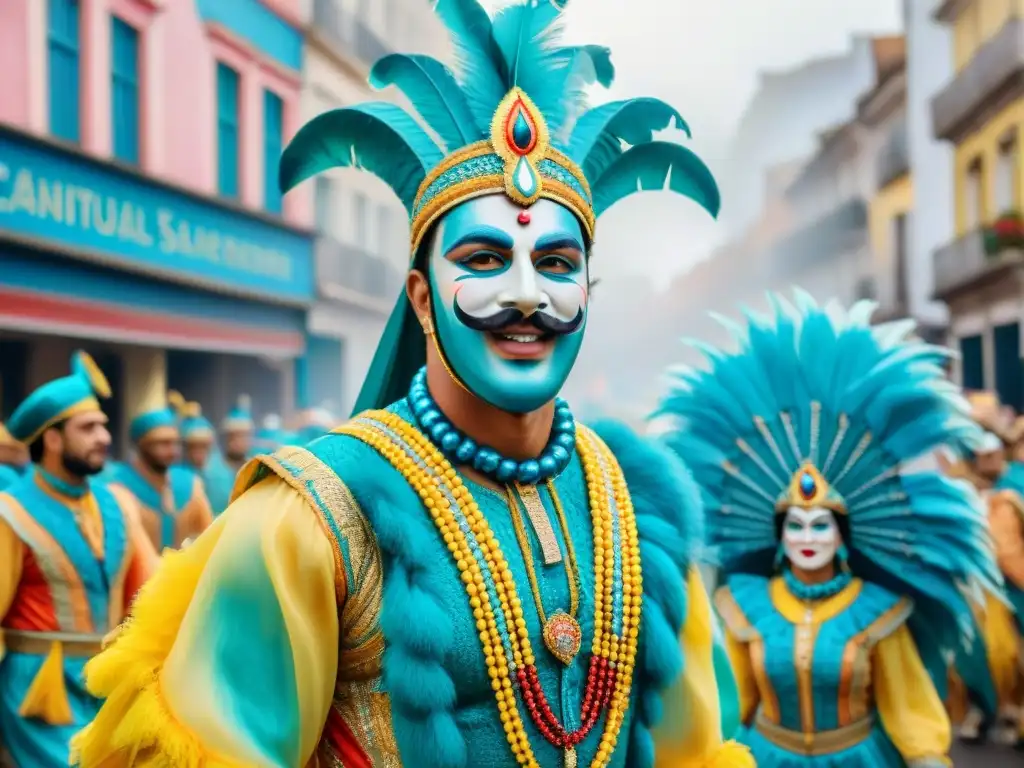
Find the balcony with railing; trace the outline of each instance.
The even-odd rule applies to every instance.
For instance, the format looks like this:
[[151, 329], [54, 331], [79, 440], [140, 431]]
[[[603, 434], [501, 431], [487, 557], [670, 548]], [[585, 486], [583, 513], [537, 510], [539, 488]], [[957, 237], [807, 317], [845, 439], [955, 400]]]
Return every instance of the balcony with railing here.
[[1024, 88], [1024, 19], [1012, 18], [976, 52], [974, 56], [932, 100], [932, 117], [934, 134], [941, 139], [955, 140], [966, 133], [978, 116], [991, 111], [982, 108], [988, 104], [1007, 102]]
[[392, 52], [388, 45], [359, 17], [341, 7], [341, 0], [314, 0], [312, 28], [336, 54], [354, 59], [367, 68], [373, 65], [376, 61]]
[[1024, 250], [1017, 248], [1004, 248], [990, 254], [986, 249], [983, 230], [978, 228], [936, 250], [933, 256], [935, 286], [934, 291], [936, 298], [945, 300], [976, 286], [994, 283], [1024, 265]]
[[316, 263], [318, 288], [323, 297], [361, 304], [368, 308], [389, 309], [401, 288], [404, 276], [387, 260], [351, 245], [344, 243], [327, 234], [319, 234], [316, 243]]
[[909, 139], [906, 119], [902, 119], [891, 128], [885, 139], [876, 161], [877, 187], [882, 188], [909, 172], [910, 168]]

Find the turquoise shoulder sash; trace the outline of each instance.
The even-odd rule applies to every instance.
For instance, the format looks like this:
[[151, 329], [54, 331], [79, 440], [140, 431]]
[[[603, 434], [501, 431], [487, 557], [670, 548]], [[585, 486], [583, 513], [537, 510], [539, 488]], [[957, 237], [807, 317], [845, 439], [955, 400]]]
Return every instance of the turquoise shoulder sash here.
[[104, 556], [102, 561], [97, 559], [79, 528], [73, 511], [33, 482], [21, 482], [7, 494], [0, 494], [0, 515], [33, 552], [48, 583], [61, 631], [94, 633], [108, 631], [120, 618], [120, 600], [114, 599], [122, 592], [124, 579], [131, 555], [124, 512], [111, 492], [100, 484], [92, 485], [92, 491], [102, 520]]

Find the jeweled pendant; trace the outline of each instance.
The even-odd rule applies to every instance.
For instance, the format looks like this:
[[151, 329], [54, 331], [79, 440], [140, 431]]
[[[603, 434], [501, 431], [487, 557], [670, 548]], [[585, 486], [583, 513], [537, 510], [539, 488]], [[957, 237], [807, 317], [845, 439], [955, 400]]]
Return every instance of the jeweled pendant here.
[[553, 656], [566, 665], [570, 664], [580, 650], [582, 637], [582, 633], [579, 623], [571, 616], [563, 612], [557, 612], [548, 618], [543, 629], [543, 638], [546, 646]]
[[577, 768], [578, 762], [575, 747], [569, 747], [565, 749], [564, 756], [564, 764], [565, 768]]
[[535, 193], [537, 188], [537, 180], [536, 175], [530, 163], [525, 157], [521, 157], [518, 161], [513, 171], [513, 184], [517, 190], [524, 196], [529, 197]]

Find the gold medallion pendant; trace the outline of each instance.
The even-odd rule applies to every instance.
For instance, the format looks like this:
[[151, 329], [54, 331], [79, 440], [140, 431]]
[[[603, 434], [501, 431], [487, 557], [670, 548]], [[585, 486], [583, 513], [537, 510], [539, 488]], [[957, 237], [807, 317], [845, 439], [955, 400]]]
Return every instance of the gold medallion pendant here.
[[546, 646], [551, 653], [565, 665], [570, 664], [580, 650], [582, 637], [581, 627], [575, 618], [563, 612], [559, 611], [550, 616], [544, 624], [543, 633], [543, 639]]

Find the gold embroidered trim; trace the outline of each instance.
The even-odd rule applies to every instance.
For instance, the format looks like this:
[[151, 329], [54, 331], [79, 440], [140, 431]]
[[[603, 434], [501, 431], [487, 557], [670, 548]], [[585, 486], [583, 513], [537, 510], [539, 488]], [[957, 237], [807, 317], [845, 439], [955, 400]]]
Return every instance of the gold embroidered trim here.
[[843, 728], [811, 733], [808, 741], [808, 734], [789, 730], [767, 720], [759, 711], [755, 721], [755, 726], [759, 733], [773, 744], [790, 753], [814, 757], [830, 755], [854, 747], [870, 736], [874, 725], [874, 718], [864, 718]]
[[[552, 565], [562, 562], [562, 554], [549, 516], [538, 493], [536, 486], [516, 484], [516, 490], [525, 508], [532, 527], [540, 543], [545, 565]], [[514, 497], [510, 503], [516, 503]]]
[[[335, 563], [335, 584], [338, 606], [345, 606], [347, 594], [347, 579], [344, 559], [335, 529], [341, 530], [343, 513], [356, 507], [354, 500], [344, 483], [327, 465], [306, 449], [295, 447], [287, 447], [271, 455], [262, 456], [257, 460], [272, 471], [305, 499], [312, 509], [318, 513], [318, 520], [331, 545]], [[286, 462], [292, 469], [286, 468], [282, 462]]]
[[764, 716], [774, 722], [779, 722], [781, 718], [777, 695], [772, 685], [766, 669], [766, 651], [763, 639], [758, 631], [752, 626], [733, 596], [728, 586], [724, 586], [715, 591], [713, 601], [717, 612], [725, 623], [728, 631], [736, 641], [745, 645], [751, 665], [751, 670], [761, 699]]
[[842, 726], [867, 716], [871, 710], [871, 652], [877, 643], [890, 635], [906, 622], [913, 610], [913, 601], [904, 597], [849, 641], [844, 649], [839, 690], [839, 718]]

